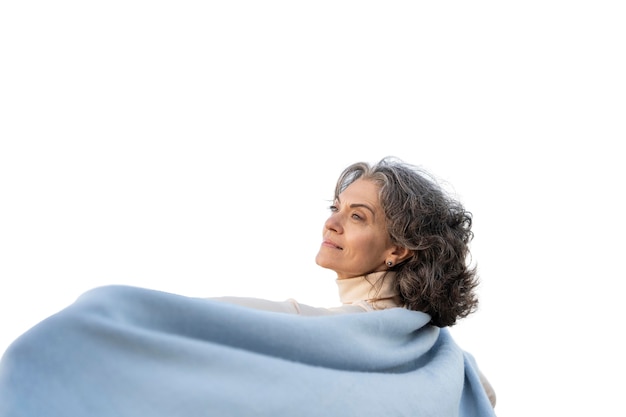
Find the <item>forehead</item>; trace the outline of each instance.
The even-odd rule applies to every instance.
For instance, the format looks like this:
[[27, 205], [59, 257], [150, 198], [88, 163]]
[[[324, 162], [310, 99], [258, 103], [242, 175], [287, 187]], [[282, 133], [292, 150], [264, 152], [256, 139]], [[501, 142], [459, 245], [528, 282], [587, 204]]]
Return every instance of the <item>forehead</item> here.
[[366, 202], [378, 206], [379, 204], [379, 194], [380, 188], [377, 184], [370, 180], [361, 179], [357, 179], [344, 190], [338, 197], [342, 200], [348, 200], [351, 202]]

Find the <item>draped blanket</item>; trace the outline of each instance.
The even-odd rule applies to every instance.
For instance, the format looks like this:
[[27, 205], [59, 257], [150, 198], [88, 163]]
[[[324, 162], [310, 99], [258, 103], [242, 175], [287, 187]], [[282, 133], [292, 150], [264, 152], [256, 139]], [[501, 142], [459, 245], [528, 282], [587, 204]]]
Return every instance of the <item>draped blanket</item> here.
[[308, 317], [256, 310], [223, 302], [125, 286], [105, 286], [88, 291], [62, 311], [44, 320], [17, 339], [4, 354], [0, 363], [0, 417], [121, 417], [294, 416], [298, 417], [357, 416], [493, 416], [494, 412], [481, 385], [473, 358], [456, 345], [447, 330], [428, 325], [429, 315], [399, 308], [363, 313]]

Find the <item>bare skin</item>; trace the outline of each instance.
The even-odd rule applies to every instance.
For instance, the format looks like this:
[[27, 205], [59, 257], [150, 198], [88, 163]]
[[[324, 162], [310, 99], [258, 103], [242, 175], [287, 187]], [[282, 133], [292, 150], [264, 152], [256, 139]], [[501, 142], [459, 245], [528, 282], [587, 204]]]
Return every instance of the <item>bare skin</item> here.
[[316, 262], [319, 266], [336, 271], [338, 279], [351, 278], [389, 269], [389, 261], [393, 266], [410, 256], [411, 250], [393, 244], [387, 231], [385, 215], [379, 200], [379, 188], [373, 181], [358, 179], [346, 188], [338, 197], [330, 208], [331, 214], [325, 223], [323, 229], [323, 241], [316, 257]]

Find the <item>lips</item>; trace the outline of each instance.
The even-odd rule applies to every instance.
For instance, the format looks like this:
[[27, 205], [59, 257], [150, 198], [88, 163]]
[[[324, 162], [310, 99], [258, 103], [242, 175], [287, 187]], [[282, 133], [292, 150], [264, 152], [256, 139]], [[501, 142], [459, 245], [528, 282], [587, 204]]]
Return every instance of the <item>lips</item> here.
[[344, 249], [332, 241], [328, 239], [326, 239], [322, 242], [322, 246], [324, 246], [336, 249], [342, 250]]

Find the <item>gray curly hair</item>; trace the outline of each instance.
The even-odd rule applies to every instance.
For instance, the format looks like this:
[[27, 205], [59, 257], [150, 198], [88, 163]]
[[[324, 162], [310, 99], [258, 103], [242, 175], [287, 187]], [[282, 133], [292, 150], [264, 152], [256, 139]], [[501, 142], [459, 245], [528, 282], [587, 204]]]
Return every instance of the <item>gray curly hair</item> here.
[[395, 284], [406, 308], [424, 312], [431, 316], [431, 324], [440, 327], [453, 326], [459, 318], [465, 317], [476, 310], [478, 302], [475, 292], [478, 282], [476, 268], [469, 265], [469, 243], [473, 238], [471, 213], [467, 212], [461, 203], [449, 195], [430, 173], [393, 157], [387, 157], [372, 165], [364, 162], [354, 163], [345, 169], [338, 179], [335, 190], [335, 198], [353, 182], [359, 178], [372, 181], [380, 187], [379, 198], [386, 217], [387, 228], [393, 243], [413, 251], [413, 255], [392, 268], [395, 273]]

